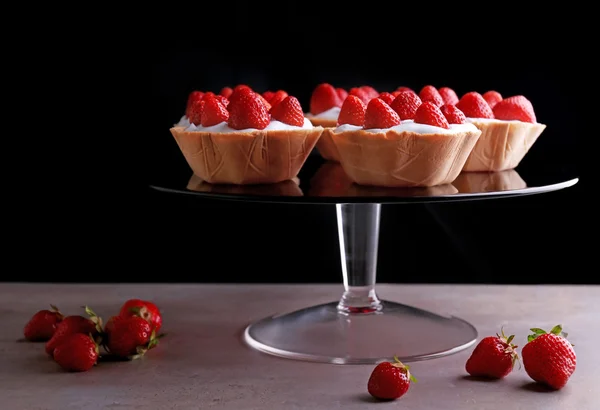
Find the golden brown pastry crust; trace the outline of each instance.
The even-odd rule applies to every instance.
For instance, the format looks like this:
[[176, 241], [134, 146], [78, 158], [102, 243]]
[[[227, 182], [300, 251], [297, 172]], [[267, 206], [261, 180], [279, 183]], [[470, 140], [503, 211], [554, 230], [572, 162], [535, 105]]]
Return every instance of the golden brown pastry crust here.
[[248, 132], [222, 133], [187, 131], [182, 127], [174, 127], [170, 130], [185, 158], [194, 173], [204, 181], [214, 184], [270, 184], [284, 181], [295, 178], [324, 130], [321, 126], [308, 129], [280, 130], [259, 130]]
[[473, 124], [483, 132], [468, 158], [463, 169], [465, 171], [501, 171], [516, 168], [529, 150], [546, 127], [545, 124], [510, 121], [495, 121], [491, 122], [474, 120]]
[[335, 145], [332, 139], [331, 134], [332, 130], [337, 126], [337, 120], [333, 120], [317, 118], [312, 117], [308, 115], [305, 117], [308, 118], [314, 126], [320, 126], [324, 127], [323, 133], [317, 142], [316, 147], [321, 156], [328, 161], [339, 162], [339, 154]]
[[468, 156], [481, 134], [479, 130], [460, 132], [449, 134], [421, 134], [409, 131], [398, 132], [390, 129], [385, 133], [373, 133], [361, 129], [332, 133], [333, 139], [340, 155], [340, 162], [348, 176], [357, 184], [387, 187], [427, 187], [450, 184], [460, 173]]

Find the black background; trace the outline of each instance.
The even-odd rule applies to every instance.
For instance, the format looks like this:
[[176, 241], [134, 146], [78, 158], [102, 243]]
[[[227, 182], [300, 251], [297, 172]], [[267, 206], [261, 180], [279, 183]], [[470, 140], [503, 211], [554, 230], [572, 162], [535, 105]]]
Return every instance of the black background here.
[[6, 280], [80, 281], [251, 282], [340, 282], [341, 276], [334, 206], [257, 204], [206, 200], [157, 192], [148, 187], [158, 172], [186, 172], [187, 165], [168, 129], [182, 116], [188, 93], [195, 89], [218, 92], [222, 87], [245, 83], [259, 91], [283, 89], [298, 98], [306, 110], [312, 89], [322, 81], [341, 87], [370, 85], [381, 91], [391, 91], [402, 85], [418, 90], [425, 85], [448, 86], [458, 92], [497, 90], [504, 96], [523, 94], [532, 101], [538, 120], [548, 127], [516, 170], [576, 169], [581, 182], [566, 191], [500, 200], [424, 205], [383, 205], [378, 276], [379, 282], [598, 283], [584, 268], [591, 254], [582, 234], [592, 219], [583, 200], [589, 186], [579, 159], [581, 119], [571, 94], [573, 77], [557, 63], [567, 58], [578, 66], [564, 31], [557, 30], [558, 15], [535, 18], [537, 12], [520, 9], [519, 20], [510, 13], [483, 13], [478, 17], [451, 17], [440, 10], [426, 18], [408, 17], [406, 10], [380, 7], [359, 11], [344, 3], [319, 8], [315, 4], [290, 2], [274, 7], [233, 2], [210, 12], [213, 17], [186, 15], [186, 9], [161, 10], [161, 17], [143, 24], [144, 29], [130, 34], [130, 52], [109, 53], [105, 62], [132, 75], [117, 75], [122, 92], [112, 100], [125, 99], [125, 110], [102, 120], [112, 129], [107, 145], [125, 161], [104, 157], [98, 173], [103, 179], [92, 191], [78, 182], [51, 197], [11, 240], [19, 252], [19, 269], [2, 277]]

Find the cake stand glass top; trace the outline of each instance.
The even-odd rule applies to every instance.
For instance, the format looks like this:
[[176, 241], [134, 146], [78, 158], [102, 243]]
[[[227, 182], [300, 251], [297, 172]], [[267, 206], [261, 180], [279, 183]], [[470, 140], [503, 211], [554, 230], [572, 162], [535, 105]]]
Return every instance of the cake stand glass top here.
[[263, 202], [309, 203], [316, 204], [357, 203], [419, 203], [476, 200], [535, 194], [559, 190], [576, 184], [578, 180], [573, 172], [566, 170], [548, 171], [511, 170], [496, 172], [463, 172], [450, 184], [424, 188], [386, 188], [363, 186], [358, 185], [349, 180], [340, 164], [325, 161], [316, 155], [310, 155], [297, 178], [279, 183], [266, 185], [224, 185], [207, 183], [187, 170], [183, 172], [172, 171], [157, 174], [152, 180], [151, 187], [160, 191], [192, 195], [217, 199]]

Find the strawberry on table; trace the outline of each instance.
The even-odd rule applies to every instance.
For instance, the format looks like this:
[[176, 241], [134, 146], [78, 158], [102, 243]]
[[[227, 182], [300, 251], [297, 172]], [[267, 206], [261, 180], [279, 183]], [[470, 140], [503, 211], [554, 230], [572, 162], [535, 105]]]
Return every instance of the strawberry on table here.
[[51, 310], [41, 310], [34, 314], [27, 323], [24, 328], [24, 336], [26, 340], [35, 342], [42, 341], [48, 341], [54, 334], [57, 327], [64, 317], [56, 306], [51, 305]]
[[408, 390], [411, 382], [416, 382], [416, 380], [409, 370], [409, 366], [403, 364], [395, 357], [395, 362], [383, 362], [377, 365], [372, 372], [368, 381], [368, 392], [374, 397], [381, 400], [392, 400], [397, 399], [404, 395]]
[[465, 366], [466, 370], [471, 376], [484, 377], [498, 379], [506, 377], [513, 369], [515, 363], [518, 359], [517, 346], [512, 343], [515, 335], [506, 336], [502, 328], [500, 335], [490, 336], [483, 338], [478, 344], [467, 361]]
[[54, 349], [54, 360], [65, 370], [73, 372], [80, 372], [87, 371], [93, 367], [97, 362], [99, 355], [99, 348], [95, 340], [89, 335], [81, 333], [69, 335], [63, 339], [61, 343]]
[[567, 383], [569, 379], [576, 369], [576, 355], [572, 344], [566, 339], [567, 334], [562, 331], [562, 325], [556, 325], [548, 334], [545, 330], [538, 328], [529, 329], [534, 333], [528, 336], [528, 343], [522, 348], [522, 355], [523, 365], [528, 375], [535, 381], [556, 390], [563, 388]]
[[69, 336], [73, 334], [80, 334], [91, 335], [95, 339], [99, 338], [103, 332], [101, 318], [96, 315], [88, 306], [84, 307], [86, 312], [89, 316], [89, 319], [83, 316], [77, 315], [68, 316], [63, 319], [57, 327], [55, 332], [51, 339], [45, 344], [45, 350], [48, 355], [53, 356], [55, 348], [59, 345]]
[[138, 299], [130, 299], [123, 303], [120, 309], [119, 315], [124, 317], [137, 316], [141, 317], [147, 321], [150, 325], [152, 330], [159, 331], [162, 325], [162, 315], [157, 305], [150, 301]]
[[134, 359], [143, 355], [158, 344], [158, 339], [164, 335], [157, 335], [148, 322], [139, 316], [129, 316], [113, 321], [110, 329], [107, 334], [107, 339], [104, 344], [106, 348], [111, 354], [124, 359]]

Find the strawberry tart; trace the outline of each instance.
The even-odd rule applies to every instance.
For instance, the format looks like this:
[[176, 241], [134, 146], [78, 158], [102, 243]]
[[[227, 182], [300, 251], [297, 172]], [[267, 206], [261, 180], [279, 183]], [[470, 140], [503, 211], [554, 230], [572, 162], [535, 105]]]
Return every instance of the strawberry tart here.
[[214, 184], [268, 184], [281, 182], [295, 178], [323, 131], [323, 127], [314, 125], [307, 119], [297, 98], [288, 95], [273, 106], [260, 94], [245, 85], [239, 85], [232, 90], [228, 98], [210, 92], [190, 95], [184, 118], [170, 130], [191, 169], [203, 181]]
[[465, 164], [463, 171], [502, 171], [516, 168], [521, 161], [546, 127], [546, 125], [537, 122], [532, 103], [525, 97], [521, 95], [514, 96], [504, 99], [497, 91], [489, 91], [482, 95], [476, 92], [469, 92], [462, 96], [456, 105], [466, 116], [468, 121], [481, 130], [482, 134]]
[[339, 154], [335, 145], [331, 137], [331, 132], [338, 124], [338, 119], [342, 104], [348, 95], [354, 95], [361, 99], [365, 104], [372, 99], [379, 96], [379, 92], [370, 86], [353, 87], [348, 91], [342, 88], [336, 88], [332, 85], [328, 83], [321, 83], [315, 87], [311, 95], [310, 104], [310, 112], [305, 115], [310, 120], [313, 125], [325, 127], [323, 133], [317, 144], [317, 149], [323, 158], [330, 161], [339, 162]]
[[366, 104], [359, 97], [348, 95], [341, 108], [337, 127], [330, 133], [339, 153], [341, 165], [350, 179], [357, 184], [384, 187], [429, 187], [451, 183], [458, 175], [481, 133], [476, 126], [467, 122], [465, 116], [456, 106], [449, 104], [438, 105], [430, 100], [422, 101], [414, 91], [407, 90], [397, 93], [390, 105], [380, 98], [373, 98]]

